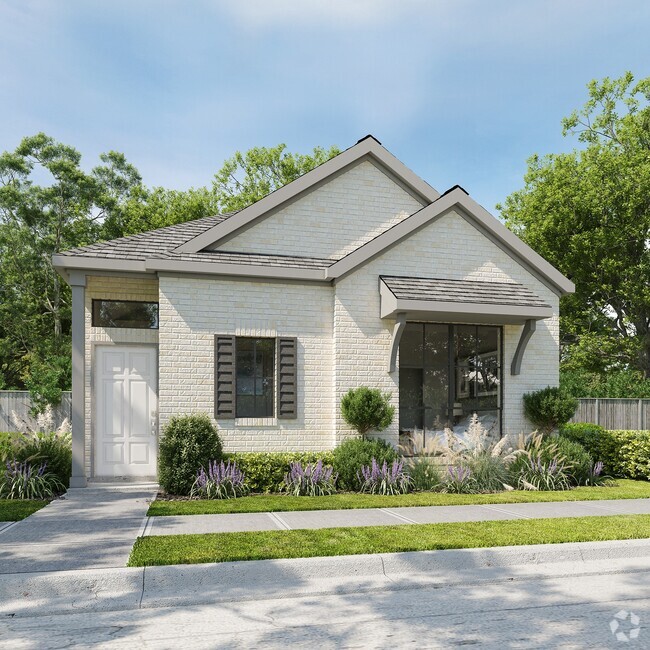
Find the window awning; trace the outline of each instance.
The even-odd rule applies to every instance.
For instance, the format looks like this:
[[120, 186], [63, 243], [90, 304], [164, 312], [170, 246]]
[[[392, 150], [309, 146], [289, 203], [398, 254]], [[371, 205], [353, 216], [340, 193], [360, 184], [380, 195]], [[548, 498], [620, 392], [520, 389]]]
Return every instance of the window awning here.
[[381, 318], [396, 318], [399, 313], [406, 320], [423, 320], [439, 322], [502, 324], [523, 324], [529, 320], [539, 320], [552, 317], [552, 308], [533, 292], [521, 284], [513, 283], [467, 280], [436, 279], [390, 276], [380, 276], [380, 294], [381, 298], [380, 313]]

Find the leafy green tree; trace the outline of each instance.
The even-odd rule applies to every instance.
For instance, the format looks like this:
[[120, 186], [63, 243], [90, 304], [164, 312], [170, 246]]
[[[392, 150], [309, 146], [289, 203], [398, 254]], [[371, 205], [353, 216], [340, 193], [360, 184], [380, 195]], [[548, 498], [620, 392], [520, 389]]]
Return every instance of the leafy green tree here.
[[118, 153], [110, 152], [101, 156], [102, 164], [88, 173], [81, 170], [79, 152], [41, 133], [23, 139], [15, 151], [0, 153], [0, 344], [2, 383], [9, 388], [30, 388], [39, 405], [57, 402], [63, 389], [70, 386], [70, 296], [68, 286], [52, 267], [51, 257], [56, 252], [96, 241], [106, 220], [116, 214], [133, 187], [141, 183], [137, 171]]
[[635, 368], [650, 378], [650, 208], [650, 77], [635, 83], [631, 72], [620, 78], [593, 81], [588, 85], [589, 97], [583, 109], [575, 112], [563, 121], [563, 133], [576, 135], [583, 148], [567, 153], [529, 158], [524, 188], [512, 194], [500, 208], [508, 226], [576, 283], [576, 294], [562, 298], [562, 367], [600, 372], [614, 368]]
[[255, 147], [243, 154], [239, 151], [227, 160], [214, 177], [213, 190], [220, 212], [225, 213], [242, 209], [325, 162], [339, 153], [338, 147], [333, 146], [328, 149], [317, 147], [309, 154], [296, 154], [285, 151], [286, 145], [280, 144], [272, 148]]

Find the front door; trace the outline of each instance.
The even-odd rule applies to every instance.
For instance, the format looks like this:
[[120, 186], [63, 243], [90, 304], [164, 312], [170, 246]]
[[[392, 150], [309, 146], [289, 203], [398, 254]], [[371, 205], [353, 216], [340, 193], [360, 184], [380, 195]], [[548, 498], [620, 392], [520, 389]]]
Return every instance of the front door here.
[[94, 446], [95, 477], [134, 477], [151, 478], [156, 476], [157, 454], [157, 349], [152, 346], [97, 346], [96, 353]]

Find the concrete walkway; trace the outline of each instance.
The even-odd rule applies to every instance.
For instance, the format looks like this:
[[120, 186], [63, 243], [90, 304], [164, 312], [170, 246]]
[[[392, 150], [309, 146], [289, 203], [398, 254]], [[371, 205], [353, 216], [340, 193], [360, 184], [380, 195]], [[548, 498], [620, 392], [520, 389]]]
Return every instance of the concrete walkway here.
[[357, 509], [229, 514], [166, 516], [149, 517], [143, 532], [144, 535], [164, 535], [279, 530], [329, 528], [333, 527], [374, 526], [502, 520], [641, 514], [650, 514], [650, 499], [625, 499], [621, 500], [583, 501], [454, 506], [426, 506], [377, 509]]
[[125, 567], [134, 542], [144, 529], [149, 502], [155, 497], [157, 486], [151, 485], [106, 484], [82, 489], [70, 489], [63, 498], [56, 500], [23, 521], [8, 524], [0, 530], [0, 574], [25, 573], [118, 567]]

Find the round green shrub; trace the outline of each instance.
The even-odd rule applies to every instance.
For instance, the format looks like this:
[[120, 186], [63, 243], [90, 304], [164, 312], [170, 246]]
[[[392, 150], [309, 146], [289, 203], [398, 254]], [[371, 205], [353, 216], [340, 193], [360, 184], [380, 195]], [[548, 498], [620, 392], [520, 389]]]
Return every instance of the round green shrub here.
[[355, 491], [360, 490], [361, 484], [357, 475], [362, 465], [370, 466], [373, 458], [381, 465], [385, 461], [390, 465], [398, 456], [396, 450], [388, 443], [380, 439], [370, 440], [365, 440], [361, 438], [353, 438], [345, 441], [333, 451], [333, 463], [334, 471], [338, 476], [337, 484], [340, 489]]
[[559, 387], [549, 387], [523, 395], [525, 416], [539, 429], [540, 433], [549, 433], [567, 423], [575, 413], [578, 403], [576, 399], [564, 393]]
[[391, 425], [396, 407], [390, 405], [390, 395], [381, 393], [379, 389], [374, 389], [364, 386], [354, 389], [350, 389], [341, 400], [341, 409], [344, 420], [363, 437], [370, 431], [380, 431]]
[[216, 428], [207, 414], [195, 414], [189, 415], [172, 417], [164, 429], [160, 444], [158, 464], [158, 479], [162, 488], [170, 494], [185, 495], [189, 494], [198, 471], [202, 467], [207, 467], [208, 462], [222, 459], [222, 444]]

